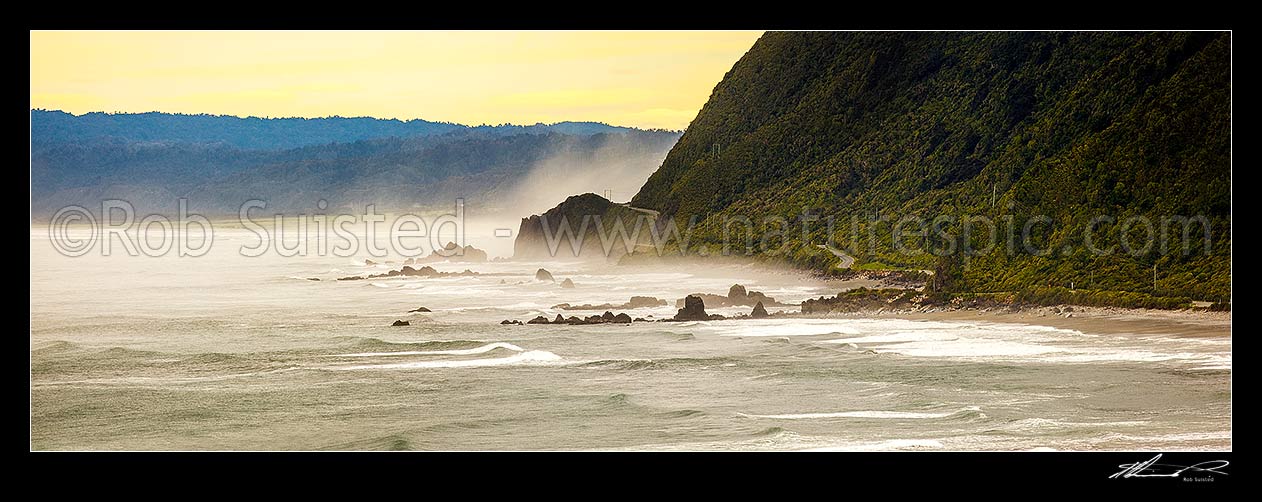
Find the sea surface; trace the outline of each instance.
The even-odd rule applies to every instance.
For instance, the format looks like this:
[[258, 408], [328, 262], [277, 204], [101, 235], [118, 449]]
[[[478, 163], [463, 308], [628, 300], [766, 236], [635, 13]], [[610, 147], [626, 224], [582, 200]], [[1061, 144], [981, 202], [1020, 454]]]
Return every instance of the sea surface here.
[[[670, 317], [675, 300], [695, 291], [722, 294], [738, 283], [787, 303], [836, 293], [839, 286], [796, 274], [765, 272], [749, 265], [656, 269], [598, 267], [576, 263], [520, 262], [433, 265], [441, 271], [479, 271], [478, 276], [334, 281], [337, 277], [397, 270], [401, 258], [310, 256], [242, 257], [237, 248], [256, 242], [248, 231], [220, 230], [209, 255], [195, 257], [115, 255], [62, 256], [53, 249], [44, 226], [31, 227], [31, 448], [38, 450], [1194, 450], [1231, 448], [1231, 337], [1096, 333], [1008, 322], [841, 318], [749, 320], [578, 326], [500, 326], [500, 320], [556, 316], [555, 304], [620, 304], [635, 295], [669, 299], [669, 306], [628, 311], [633, 317]], [[538, 267], [576, 283], [574, 290], [534, 279]], [[743, 308], [709, 309], [726, 315], [749, 311]], [[365, 258], [394, 264], [366, 265]], [[431, 313], [407, 313], [424, 305]]]

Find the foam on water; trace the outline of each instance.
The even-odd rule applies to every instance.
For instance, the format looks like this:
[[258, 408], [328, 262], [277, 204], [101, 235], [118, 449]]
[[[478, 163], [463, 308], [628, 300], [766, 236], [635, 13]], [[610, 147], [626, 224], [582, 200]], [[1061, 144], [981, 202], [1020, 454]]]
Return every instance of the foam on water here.
[[371, 370], [416, 369], [459, 368], [469, 368], [499, 366], [545, 365], [562, 361], [561, 357], [551, 352], [532, 350], [501, 358], [450, 360], [433, 360], [383, 364], [330, 367], [325, 369], [340, 370]]
[[944, 418], [961, 413], [972, 411], [980, 411], [979, 407], [975, 406], [948, 412], [914, 412], [871, 410], [836, 412], [805, 413], [789, 414], [766, 415], [738, 413], [738, 415], [751, 418], [796, 420], [842, 418], [898, 419], [927, 419]]
[[342, 354], [334, 355], [337, 357], [370, 357], [393, 356], [436, 355], [469, 355], [485, 353], [500, 348], [522, 353], [526, 350], [510, 343], [502, 342], [496, 342], [474, 348], [466, 349], [441, 350], [429, 351], [406, 351], [384, 352], [373, 352]]

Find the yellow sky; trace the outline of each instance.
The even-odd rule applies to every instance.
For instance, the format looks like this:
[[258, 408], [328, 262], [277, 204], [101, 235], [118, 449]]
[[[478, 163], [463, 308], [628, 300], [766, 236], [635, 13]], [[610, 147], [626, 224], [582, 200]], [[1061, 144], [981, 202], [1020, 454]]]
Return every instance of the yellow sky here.
[[748, 49], [762, 32], [298, 32], [193, 32], [117, 31], [109, 32], [31, 32], [31, 108], [61, 109], [76, 114], [93, 111], [132, 112], [154, 111], [264, 116], [367, 116], [404, 119], [415, 118], [471, 124], [558, 122], [564, 120], [599, 121], [619, 125], [681, 129], [687, 126], [725, 73]]

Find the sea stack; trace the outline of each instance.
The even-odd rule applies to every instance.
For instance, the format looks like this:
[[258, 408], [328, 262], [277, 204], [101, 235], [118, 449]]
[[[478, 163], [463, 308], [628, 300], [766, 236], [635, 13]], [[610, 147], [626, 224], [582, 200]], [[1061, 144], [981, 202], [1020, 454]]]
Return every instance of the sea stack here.
[[575, 285], [571, 279], [567, 278], [568, 279], [563, 280], [560, 285], [561, 288], [572, 289], [576, 286]]
[[541, 281], [555, 282], [555, 280], [550, 272], [545, 269], [541, 268], [536, 272], [535, 279]]
[[678, 311], [672, 320], [681, 321], [706, 320], [710, 317], [705, 311], [704, 303], [701, 297], [694, 295], [690, 295], [685, 298], [684, 307]]
[[769, 317], [769, 314], [761, 301], [755, 305], [751, 314], [751, 318], [764, 318]]

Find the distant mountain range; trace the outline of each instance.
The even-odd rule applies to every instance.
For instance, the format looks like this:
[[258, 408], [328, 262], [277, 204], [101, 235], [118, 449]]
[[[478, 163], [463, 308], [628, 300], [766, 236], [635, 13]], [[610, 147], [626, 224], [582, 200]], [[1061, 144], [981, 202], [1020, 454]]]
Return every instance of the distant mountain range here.
[[45, 216], [68, 204], [99, 207], [101, 200], [115, 198], [129, 201], [139, 210], [169, 214], [175, 211], [178, 197], [189, 197], [191, 208], [213, 215], [233, 215], [245, 200], [258, 199], [268, 202], [267, 211], [290, 213], [312, 210], [321, 199], [333, 210], [359, 211], [370, 203], [380, 210], [451, 208], [458, 196], [471, 208], [529, 208], [535, 200], [562, 198], [573, 191], [613, 191], [628, 199], [656, 167], [681, 133], [661, 130], [644, 130], [587, 122], [472, 127], [419, 120], [405, 121], [366, 118], [270, 119], [157, 113], [73, 115], [58, 111], [32, 110], [31, 167], [32, 213]]
[[427, 136], [472, 130], [492, 134], [540, 134], [555, 133], [575, 135], [628, 132], [636, 129], [593, 122], [561, 122], [554, 124], [479, 126], [472, 127], [458, 124], [414, 119], [406, 121], [365, 117], [289, 118], [269, 118], [200, 114], [195, 115], [154, 112], [144, 113], [109, 113], [97, 112], [75, 115], [61, 111], [36, 109], [31, 112], [31, 138], [33, 143], [89, 143], [101, 141], [144, 142], [172, 142], [222, 144], [239, 149], [275, 150], [333, 143], [345, 143], [371, 139]]

